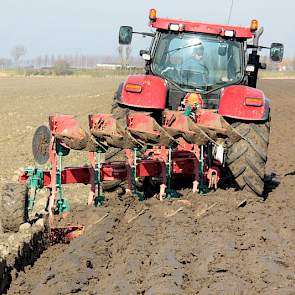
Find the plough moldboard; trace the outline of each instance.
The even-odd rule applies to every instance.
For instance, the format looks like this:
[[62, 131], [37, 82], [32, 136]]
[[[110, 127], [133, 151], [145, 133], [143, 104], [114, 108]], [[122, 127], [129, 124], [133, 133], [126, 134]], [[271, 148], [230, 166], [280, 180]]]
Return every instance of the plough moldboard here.
[[[224, 150], [222, 143], [216, 143], [222, 138], [231, 138], [231, 130], [219, 114], [209, 111], [200, 110], [193, 116], [188, 113], [176, 111], [164, 111], [161, 125], [147, 112], [130, 112], [126, 118], [126, 125], [121, 123], [109, 114], [99, 114], [89, 115], [89, 127], [90, 133], [86, 132], [72, 116], [66, 115], [54, 115], [49, 117], [49, 124], [50, 130], [45, 126], [41, 126], [36, 130], [33, 140], [33, 154], [37, 163], [44, 164], [49, 160], [52, 169], [28, 168], [19, 176], [19, 182], [29, 185], [29, 210], [33, 207], [38, 189], [47, 188], [51, 191], [47, 204], [51, 225], [55, 213], [62, 214], [70, 208], [63, 195], [62, 186], [68, 184], [81, 183], [91, 185], [87, 201], [88, 205], [102, 205], [104, 201], [103, 182], [118, 180], [127, 181], [126, 192], [135, 195], [142, 201], [145, 197], [144, 190], [138, 190], [138, 179], [158, 180], [159, 186], [158, 191], [160, 199], [177, 197], [179, 195], [172, 189], [171, 182], [184, 178], [191, 179], [193, 192], [205, 193], [211, 188], [217, 188], [221, 175], [220, 175], [223, 162]], [[89, 164], [78, 167], [64, 167], [63, 158], [68, 155], [71, 149], [84, 151], [88, 153]], [[110, 147], [124, 150], [126, 161], [104, 161], [104, 155]]]

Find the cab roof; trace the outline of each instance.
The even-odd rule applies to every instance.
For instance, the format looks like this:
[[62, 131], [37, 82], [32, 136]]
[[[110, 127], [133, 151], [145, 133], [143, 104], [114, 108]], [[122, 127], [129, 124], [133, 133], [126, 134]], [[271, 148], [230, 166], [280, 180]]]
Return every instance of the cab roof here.
[[246, 39], [254, 38], [254, 34], [249, 27], [232, 26], [226, 25], [214, 24], [195, 22], [188, 21], [182, 20], [171, 19], [161, 18], [157, 18], [149, 23], [152, 28], [166, 30], [170, 30], [170, 26], [171, 24], [175, 25], [179, 25], [179, 30], [177, 31], [194, 32], [203, 33], [215, 35], [226, 36], [225, 33], [227, 31], [234, 31], [235, 38]]

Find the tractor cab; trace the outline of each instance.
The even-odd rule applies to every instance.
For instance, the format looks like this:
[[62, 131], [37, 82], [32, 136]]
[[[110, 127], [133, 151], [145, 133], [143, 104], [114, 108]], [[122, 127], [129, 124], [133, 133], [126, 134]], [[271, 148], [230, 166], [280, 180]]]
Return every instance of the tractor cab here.
[[213, 91], [218, 88], [233, 84], [239, 84], [243, 78], [244, 64], [243, 43], [234, 40], [224, 39], [214, 36], [198, 33], [185, 32], [181, 34], [167, 32], [159, 33], [159, 41], [150, 65], [150, 69], [153, 74], [170, 81], [186, 91], [195, 91], [204, 92]]
[[[156, 29], [155, 33], [146, 33], [134, 32], [132, 27], [126, 26], [121, 26], [119, 34], [119, 44], [131, 44], [132, 34], [138, 34], [153, 37], [149, 51], [143, 50], [139, 53], [146, 60], [146, 74], [157, 76], [165, 80], [170, 84], [170, 88], [185, 92], [194, 92], [196, 91], [206, 97], [210, 94], [230, 85], [246, 85], [256, 88], [258, 69], [265, 69], [265, 65], [260, 63], [260, 58], [258, 51], [266, 48], [270, 49], [270, 56], [273, 61], [281, 61], [283, 56], [284, 46], [279, 43], [274, 43], [269, 47], [259, 46], [259, 38], [263, 32], [263, 28], [258, 29], [258, 21], [254, 19], [249, 27], [242, 27], [202, 23], [170, 19], [157, 18], [157, 13], [155, 9], [151, 9], [149, 15], [150, 23], [150, 27]], [[252, 40], [254, 44], [249, 44], [247, 40]], [[251, 54], [247, 54], [248, 49], [252, 49]]]

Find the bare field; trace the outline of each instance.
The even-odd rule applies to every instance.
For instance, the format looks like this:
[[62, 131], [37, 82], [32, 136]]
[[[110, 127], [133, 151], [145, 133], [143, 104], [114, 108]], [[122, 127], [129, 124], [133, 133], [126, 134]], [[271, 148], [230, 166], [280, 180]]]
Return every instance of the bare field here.
[[0, 79], [0, 99], [1, 103], [0, 114], [1, 119], [0, 132], [1, 136], [0, 141], [0, 152], [2, 156], [1, 163], [0, 180], [0, 184], [12, 178], [17, 170], [24, 165], [32, 165], [31, 140], [36, 127], [43, 124], [48, 124], [48, 116], [55, 113], [68, 114], [72, 114], [87, 127], [88, 121], [87, 115], [93, 112], [109, 112], [113, 95], [116, 87], [122, 78], [114, 77], [110, 78], [72, 77], [55, 77], [25, 78], [20, 77], [16, 78], [4, 78]]
[[[269, 193], [267, 200], [259, 202], [249, 198], [245, 207], [238, 209], [238, 204], [249, 196], [239, 192], [218, 190], [205, 196], [192, 195], [189, 190], [183, 190], [183, 200], [161, 203], [155, 198], [142, 203], [133, 198], [111, 194], [105, 206], [101, 208], [86, 209], [82, 206], [76, 209], [69, 220], [86, 224], [86, 233], [69, 244], [50, 247], [33, 266], [29, 267], [14, 280], [7, 294], [162, 294], [222, 294], [226, 295], [237, 294], [295, 294], [295, 157], [293, 151], [295, 143], [294, 115], [295, 91], [295, 80], [263, 80], [259, 85], [272, 100], [272, 125], [266, 186]], [[86, 126], [88, 114], [94, 112], [109, 112], [114, 91], [121, 78], [72, 78], [0, 78], [1, 119], [0, 134], [0, 148], [1, 156], [0, 185], [11, 180], [16, 170], [26, 165], [32, 165], [31, 140], [35, 127], [46, 123], [48, 115], [55, 112], [73, 114]], [[70, 159], [73, 163], [82, 159], [82, 155], [76, 155]], [[106, 216], [101, 222], [96, 223], [102, 216]], [[142, 209], [144, 213], [134, 219]]]

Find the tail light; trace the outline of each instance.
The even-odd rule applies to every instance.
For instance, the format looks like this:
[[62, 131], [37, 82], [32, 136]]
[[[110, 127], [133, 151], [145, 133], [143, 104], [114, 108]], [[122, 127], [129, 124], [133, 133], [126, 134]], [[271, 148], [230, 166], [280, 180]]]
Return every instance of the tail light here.
[[140, 93], [142, 90], [142, 86], [138, 84], [136, 84], [128, 83], [127, 85], [126, 83], [125, 89], [127, 92]]
[[259, 107], [263, 105], [264, 103], [264, 98], [254, 98], [249, 97], [245, 98], [245, 104], [248, 106], [254, 106]]

